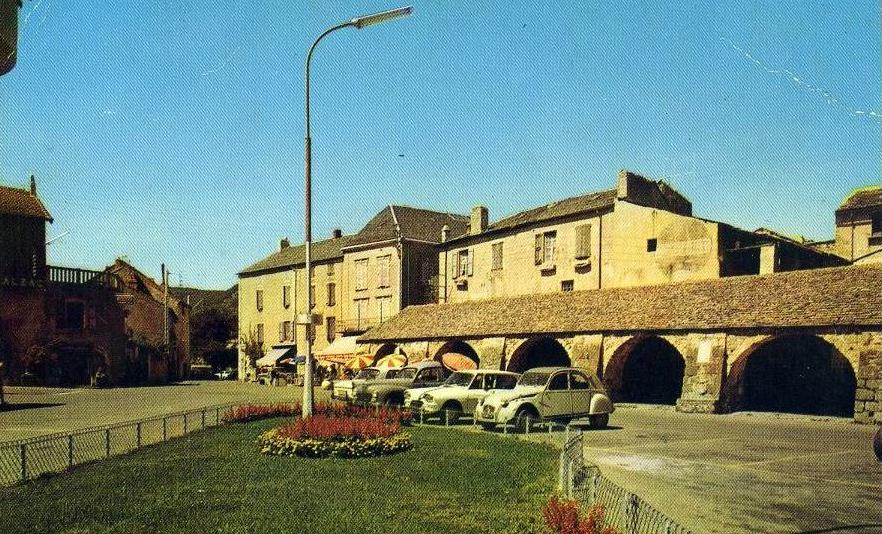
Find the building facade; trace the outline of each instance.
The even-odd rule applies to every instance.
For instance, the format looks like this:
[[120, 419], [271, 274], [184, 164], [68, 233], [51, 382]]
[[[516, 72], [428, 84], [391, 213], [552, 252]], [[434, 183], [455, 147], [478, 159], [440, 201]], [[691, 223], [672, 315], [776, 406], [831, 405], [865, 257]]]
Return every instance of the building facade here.
[[620, 171], [615, 189], [567, 199], [512, 215], [488, 226], [487, 208], [474, 208], [468, 234], [444, 242], [440, 250], [441, 279], [439, 283], [439, 302], [453, 302], [532, 294], [670, 283], [752, 274], [759, 274], [848, 264], [842, 258], [787, 239], [772, 232], [749, 232], [722, 223], [692, 216], [691, 202], [664, 182], [651, 180], [627, 171]]
[[843, 202], [835, 215], [836, 226], [834, 251], [841, 256], [853, 262], [882, 262], [882, 187], [876, 186], [859, 189], [850, 194]]

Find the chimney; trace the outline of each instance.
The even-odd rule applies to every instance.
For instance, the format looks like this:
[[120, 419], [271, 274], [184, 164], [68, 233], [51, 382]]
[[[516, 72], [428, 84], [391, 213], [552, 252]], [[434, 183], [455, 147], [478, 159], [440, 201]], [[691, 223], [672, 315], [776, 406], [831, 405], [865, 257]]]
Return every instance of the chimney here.
[[280, 251], [290, 247], [290, 242], [288, 238], [287, 237], [280, 240], [279, 249]]
[[488, 223], [488, 210], [485, 206], [478, 205], [473, 208], [471, 213], [469, 234], [474, 235], [479, 234], [486, 231]]
[[442, 228], [441, 233], [441, 243], [445, 243], [448, 241], [449, 237], [450, 230], [449, 225], [445, 224]]
[[333, 239], [337, 239], [342, 237], [342, 230], [339, 228], [336, 228], [332, 229], [332, 237]]
[[31, 175], [30, 180], [30, 189], [31, 195], [35, 196], [37, 195], [36, 184], [36, 180], [34, 175]]

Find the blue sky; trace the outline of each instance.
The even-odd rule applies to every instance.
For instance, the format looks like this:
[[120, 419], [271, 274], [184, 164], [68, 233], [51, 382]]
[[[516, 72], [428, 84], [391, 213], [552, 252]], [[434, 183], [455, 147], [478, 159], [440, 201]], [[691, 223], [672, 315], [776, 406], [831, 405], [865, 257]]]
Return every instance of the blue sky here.
[[[692, 200], [695, 214], [751, 229], [763, 226], [816, 239], [832, 237], [834, 209], [853, 187], [880, 182], [880, 7], [878, 1], [817, 1], [709, 2], [704, 7], [618, 0], [614, 2], [533, 3], [529, 2], [414, 3], [415, 16], [376, 27], [338, 32], [319, 45], [313, 64], [314, 236], [326, 237], [334, 226], [352, 233], [385, 204], [394, 203], [465, 213], [476, 203], [488, 205], [492, 219], [556, 199], [611, 187], [620, 167], [667, 180]], [[41, 195], [55, 218], [48, 236], [71, 232], [48, 247], [52, 264], [100, 268], [121, 254], [155, 277], [162, 261], [169, 264], [175, 282], [210, 288], [231, 286], [238, 270], [273, 251], [283, 235], [302, 240], [303, 61], [309, 44], [324, 28], [353, 16], [398, 6], [387, 2], [160, 0], [137, 2], [26, 0], [21, 15], [19, 65], [0, 80], [0, 183], [23, 185], [36, 173]]]

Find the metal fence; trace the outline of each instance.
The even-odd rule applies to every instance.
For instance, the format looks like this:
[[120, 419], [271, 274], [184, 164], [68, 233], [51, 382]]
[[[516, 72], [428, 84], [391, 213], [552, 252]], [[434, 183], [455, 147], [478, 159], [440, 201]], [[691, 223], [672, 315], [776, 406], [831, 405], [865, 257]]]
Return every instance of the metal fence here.
[[559, 469], [559, 488], [564, 495], [590, 506], [600, 504], [604, 509], [604, 525], [615, 528], [626, 534], [691, 534], [690, 530], [678, 524], [629, 491], [619, 486], [605, 477], [597, 466], [585, 464], [583, 454], [583, 437], [580, 431], [566, 437], [562, 448]]
[[163, 442], [169, 439], [221, 424], [223, 412], [237, 405], [227, 404], [207, 407], [139, 420], [83, 429], [67, 433], [59, 433], [27, 439], [0, 443], [0, 486], [9, 485], [36, 478], [43, 474], [60, 472], [75, 466], [131, 451], [144, 446]]

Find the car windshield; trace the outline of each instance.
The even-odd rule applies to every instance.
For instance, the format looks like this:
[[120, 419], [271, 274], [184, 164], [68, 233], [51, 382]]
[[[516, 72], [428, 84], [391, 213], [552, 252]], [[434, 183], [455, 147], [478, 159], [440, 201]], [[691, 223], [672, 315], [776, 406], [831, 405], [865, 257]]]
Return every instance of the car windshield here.
[[465, 387], [470, 384], [475, 374], [463, 372], [454, 372], [445, 382], [444, 384], [450, 386], [461, 386]]
[[401, 371], [400, 369], [392, 369], [388, 371], [387, 370], [386, 378], [390, 378], [389, 379], [398, 377], [400, 375]]
[[379, 369], [361, 369], [355, 377], [357, 379], [373, 379], [377, 377], [379, 373]]
[[409, 367], [402, 369], [400, 373], [399, 373], [396, 378], [407, 379], [414, 379], [417, 373], [417, 369], [413, 367]]
[[526, 372], [521, 377], [518, 383], [519, 386], [541, 386], [545, 385], [551, 373], [543, 372]]

